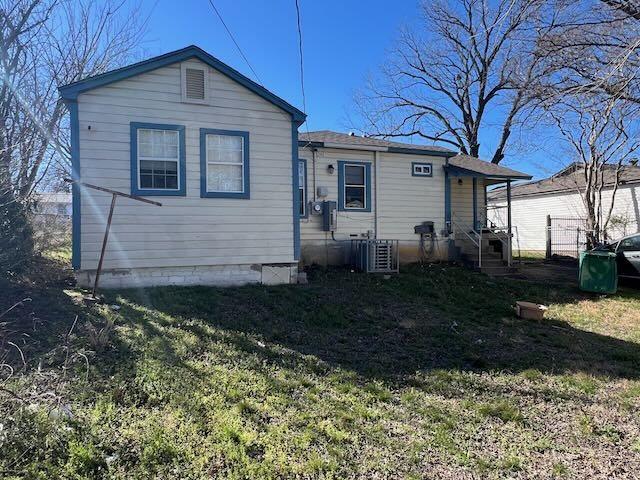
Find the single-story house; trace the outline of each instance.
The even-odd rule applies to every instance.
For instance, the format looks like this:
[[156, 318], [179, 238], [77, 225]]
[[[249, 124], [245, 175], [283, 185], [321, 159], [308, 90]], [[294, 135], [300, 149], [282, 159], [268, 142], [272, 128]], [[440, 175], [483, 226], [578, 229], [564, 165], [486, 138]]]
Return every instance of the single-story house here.
[[354, 243], [392, 241], [393, 253], [402, 263], [426, 258], [447, 259], [459, 252], [467, 237], [472, 240], [486, 224], [486, 186], [530, 178], [526, 174], [438, 147], [395, 142], [326, 131], [298, 133], [306, 114], [196, 46], [192, 46], [61, 87], [60, 92], [70, 111], [73, 177], [73, 265], [80, 285], [90, 285], [96, 273], [111, 198], [111, 194], [85, 187], [89, 184], [161, 202], [161, 207], [121, 197], [115, 208], [100, 281], [106, 287], [176, 284], [234, 285], [253, 282], [274, 283], [296, 282], [299, 265], [348, 262]]
[[[515, 247], [528, 251], [550, 254], [559, 254], [576, 255], [585, 245], [586, 211], [582, 197], [585, 188], [584, 169], [579, 163], [572, 163], [550, 177], [531, 182], [514, 185], [511, 190], [511, 212]], [[637, 232], [640, 227], [640, 167], [633, 165], [623, 167], [613, 205], [611, 220], [606, 233], [609, 239], [616, 239]], [[507, 193], [506, 188], [497, 187], [488, 193], [488, 217], [490, 223], [505, 224], [507, 213]], [[602, 193], [603, 216], [606, 215], [611, 205], [615, 182], [615, 171], [613, 167], [604, 171], [604, 187]]]

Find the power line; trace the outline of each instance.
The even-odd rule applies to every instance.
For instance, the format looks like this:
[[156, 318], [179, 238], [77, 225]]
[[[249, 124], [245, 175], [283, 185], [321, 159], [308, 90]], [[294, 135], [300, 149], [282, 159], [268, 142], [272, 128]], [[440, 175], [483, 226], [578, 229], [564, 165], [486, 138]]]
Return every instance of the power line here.
[[296, 11], [297, 17], [297, 25], [299, 44], [300, 68], [300, 73], [301, 87], [303, 102], [303, 111], [307, 112], [306, 111], [306, 101], [304, 79], [303, 52], [303, 47], [301, 27], [299, 0], [295, 0]]
[[248, 59], [243, 52], [241, 48], [230, 30], [227, 26], [220, 13], [214, 4], [212, 0], [208, 0], [212, 8], [216, 14], [232, 40], [240, 54], [245, 61], [248, 66], [260, 85], [262, 85], [262, 82], [254, 69]]
[[[306, 99], [304, 79], [303, 49], [300, 13], [299, 0], [295, 0], [296, 11], [297, 19], [297, 25], [299, 44], [300, 68], [300, 74], [301, 88], [303, 104], [303, 110], [306, 114]], [[305, 147], [309, 145], [311, 141], [309, 130], [309, 124], [308, 120], [305, 120], [305, 127], [307, 135], [307, 144]]]

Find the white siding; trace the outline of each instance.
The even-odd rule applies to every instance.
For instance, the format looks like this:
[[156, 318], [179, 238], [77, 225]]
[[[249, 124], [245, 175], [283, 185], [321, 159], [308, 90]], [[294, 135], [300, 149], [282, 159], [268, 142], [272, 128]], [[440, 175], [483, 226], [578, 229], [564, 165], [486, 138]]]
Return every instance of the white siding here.
[[[529, 197], [516, 197], [512, 199], [512, 225], [517, 228], [514, 232], [514, 248], [525, 250], [546, 251], [546, 219], [547, 215], [558, 217], [585, 217], [585, 210], [579, 193], [566, 193], [561, 194], [538, 195]], [[628, 223], [626, 229], [620, 228], [609, 228], [609, 237], [614, 239], [637, 231], [640, 224], [640, 186], [636, 185], [620, 186], [615, 198], [613, 215], [626, 219]], [[490, 202], [488, 214], [490, 220], [501, 225], [507, 225], [507, 217], [506, 200]], [[603, 192], [603, 202], [607, 209], [611, 204], [611, 190]]]
[[[291, 191], [291, 116], [227, 77], [207, 66], [210, 105], [183, 103], [181, 93], [180, 63], [146, 73], [81, 94], [79, 100], [81, 181], [130, 193], [130, 122], [142, 122], [185, 125], [186, 131], [186, 197], [148, 197], [163, 203], [161, 208], [122, 198], [118, 199], [103, 268], [134, 268], [293, 262], [293, 237]], [[250, 131], [250, 199], [200, 198], [199, 128], [209, 128]], [[110, 195], [86, 189], [82, 194], [81, 247], [81, 266], [83, 270], [96, 268], [110, 202]], [[189, 64], [206, 65], [190, 59]]]

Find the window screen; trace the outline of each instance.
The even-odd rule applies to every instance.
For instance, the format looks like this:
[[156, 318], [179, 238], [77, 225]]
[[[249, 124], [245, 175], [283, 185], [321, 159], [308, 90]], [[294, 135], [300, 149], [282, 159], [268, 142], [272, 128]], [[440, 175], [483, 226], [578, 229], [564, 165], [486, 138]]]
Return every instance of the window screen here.
[[146, 129], [138, 129], [138, 146], [137, 150], [138, 154], [139, 183], [138, 187], [142, 189], [153, 189], [178, 190], [179, 186], [178, 168], [179, 160], [179, 132], [174, 130]]
[[244, 192], [244, 138], [241, 136], [221, 135], [215, 134], [206, 134], [207, 192], [225, 192], [240, 193]]

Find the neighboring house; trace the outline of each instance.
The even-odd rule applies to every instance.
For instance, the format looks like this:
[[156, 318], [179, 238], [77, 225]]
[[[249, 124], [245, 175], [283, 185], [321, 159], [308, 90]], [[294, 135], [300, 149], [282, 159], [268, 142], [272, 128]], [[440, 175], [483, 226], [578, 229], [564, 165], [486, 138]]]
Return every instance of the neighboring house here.
[[[287, 283], [296, 281], [299, 264], [345, 262], [352, 238], [400, 240], [401, 260], [449, 258], [455, 245], [454, 224], [474, 229], [485, 223], [485, 186], [530, 177], [509, 169], [440, 148], [398, 143], [329, 132], [314, 132], [299, 137], [298, 128], [306, 118], [304, 113], [197, 47], [193, 46], [59, 88], [71, 114], [73, 176], [77, 181], [161, 201], [160, 207], [120, 197], [115, 210], [100, 283], [111, 287], [174, 284], [200, 284]], [[95, 276], [111, 195], [73, 184], [73, 263], [80, 285], [89, 285]], [[414, 226], [433, 221], [433, 235], [428, 226], [416, 233]]]
[[[585, 245], [586, 213], [581, 194], [584, 190], [584, 172], [579, 164], [572, 164], [548, 178], [512, 186], [512, 207], [511, 212], [514, 229], [514, 247], [518, 247], [522, 250], [576, 255]], [[613, 205], [612, 219], [607, 230], [607, 237], [612, 240], [638, 231], [640, 224], [640, 166], [628, 166], [623, 169]], [[488, 217], [491, 222], [501, 225], [505, 224], [507, 215], [506, 188], [498, 188], [488, 193]], [[603, 215], [606, 215], [611, 203], [615, 180], [615, 173], [612, 167], [606, 170], [603, 194]], [[553, 224], [548, 228], [548, 216]]]
[[72, 196], [70, 193], [58, 192], [42, 192], [36, 194], [36, 207], [35, 211], [36, 215], [41, 215], [54, 216], [67, 219], [71, 218], [72, 210]]

